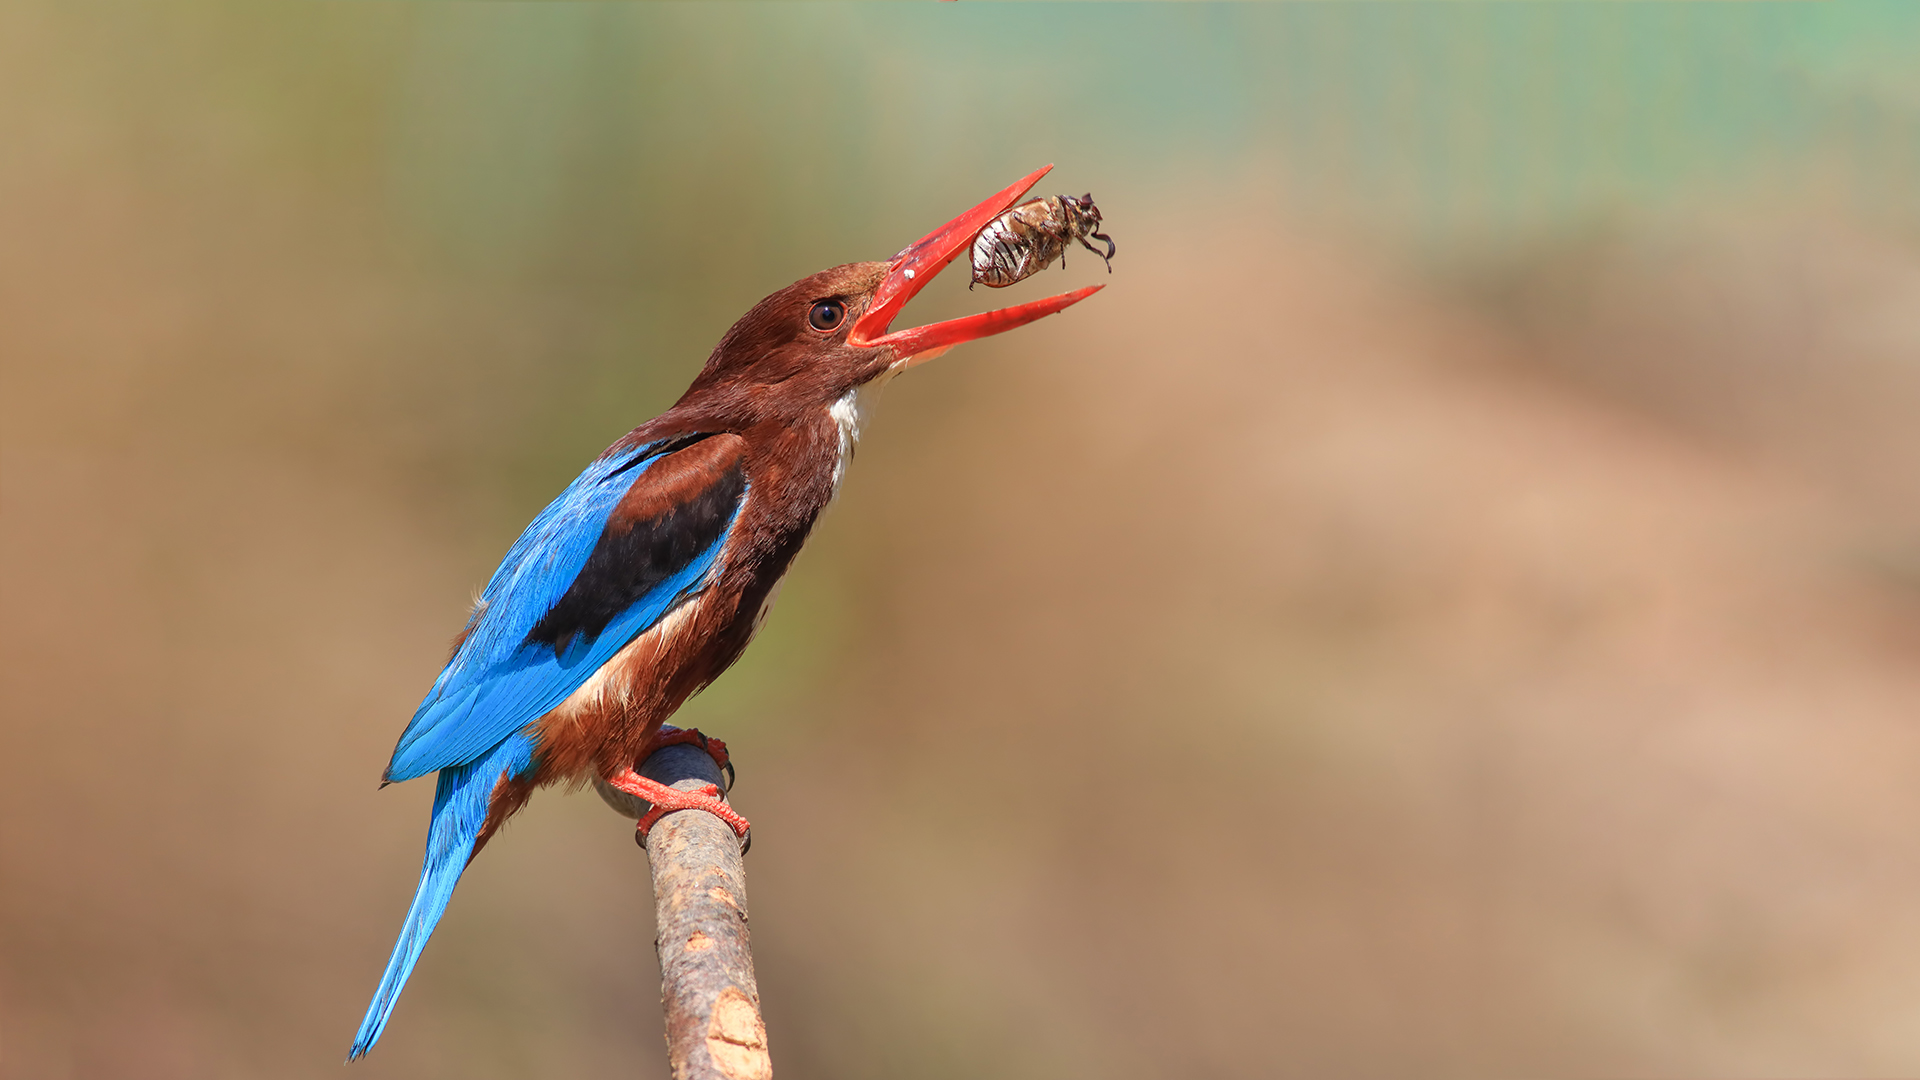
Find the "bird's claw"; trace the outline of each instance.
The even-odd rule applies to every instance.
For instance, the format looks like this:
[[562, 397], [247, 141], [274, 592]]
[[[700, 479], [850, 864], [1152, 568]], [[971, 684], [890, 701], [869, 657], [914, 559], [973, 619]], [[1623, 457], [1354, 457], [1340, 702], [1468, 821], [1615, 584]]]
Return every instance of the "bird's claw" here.
[[712, 784], [703, 784], [700, 788], [689, 790], [662, 786], [657, 793], [630, 792], [650, 802], [651, 808], [637, 822], [637, 832], [642, 844], [654, 825], [665, 815], [679, 810], [696, 809], [712, 813], [730, 826], [739, 837], [746, 838], [750, 829], [750, 823], [726, 803], [719, 788]]
[[[666, 815], [681, 810], [702, 810], [720, 818], [742, 839], [742, 853], [750, 846], [750, 823], [727, 803], [721, 788], [711, 783], [703, 783], [692, 789], [680, 789], [643, 776], [629, 769], [607, 779], [608, 786], [649, 803], [649, 809], [636, 824], [636, 840], [643, 848], [652, 828]], [[677, 730], [669, 734], [685, 736], [673, 739], [672, 743], [695, 743], [713, 753], [717, 746], [716, 762], [726, 752], [720, 740], [708, 740], [696, 731], [681, 732]]]
[[685, 744], [696, 745], [710, 755], [721, 770], [726, 781], [725, 791], [730, 792], [736, 781], [737, 775], [724, 740], [707, 736], [697, 729], [683, 729], [668, 725], [663, 725], [650, 747], [647, 756], [667, 746]]

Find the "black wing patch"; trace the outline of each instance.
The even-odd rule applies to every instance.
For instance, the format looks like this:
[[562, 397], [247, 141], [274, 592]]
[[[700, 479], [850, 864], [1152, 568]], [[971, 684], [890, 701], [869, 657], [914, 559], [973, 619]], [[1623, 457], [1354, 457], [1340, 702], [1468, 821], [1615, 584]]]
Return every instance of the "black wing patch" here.
[[594, 640], [617, 616], [723, 540], [747, 489], [743, 440], [733, 434], [709, 437], [658, 459], [641, 474], [611, 514], [592, 552], [567, 590], [529, 632], [524, 643], [548, 644], [559, 657], [579, 639]]

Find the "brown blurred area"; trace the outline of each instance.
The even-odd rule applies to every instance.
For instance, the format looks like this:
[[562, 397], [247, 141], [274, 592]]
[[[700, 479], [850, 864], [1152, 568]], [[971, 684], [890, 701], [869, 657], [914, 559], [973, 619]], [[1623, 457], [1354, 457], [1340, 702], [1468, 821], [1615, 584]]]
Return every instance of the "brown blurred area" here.
[[[1087, 257], [1028, 290], [1110, 280], [1112, 289], [1069, 314], [947, 357], [892, 385], [845, 488], [748, 658], [682, 715], [733, 744], [756, 843], [747, 866], [773, 1060], [782, 1076], [1899, 1075], [1920, 1067], [1920, 526], [1919, 243], [1821, 183], [1698, 188], [1480, 258], [1419, 258], [1352, 201], [1336, 216], [1262, 154], [1063, 180], [1099, 192], [1121, 250], [1110, 279]], [[993, 163], [887, 197], [846, 246], [834, 216], [886, 184], [867, 178], [820, 220], [776, 225], [779, 184], [835, 186], [699, 142], [703, 172], [630, 208], [656, 249], [696, 252], [666, 270], [628, 265], [601, 217], [512, 226], [556, 245], [516, 271], [421, 240], [392, 200], [376, 126], [311, 105], [323, 87], [406, 97], [383, 78], [321, 80], [319, 58], [430, 54], [452, 19], [374, 6], [268, 22], [216, 6], [177, 35], [116, 7], [0, 14], [0, 88], [12, 158], [0, 170], [0, 710], [11, 765], [0, 793], [0, 1075], [50, 1078], [334, 1076], [414, 886], [429, 787], [375, 788], [387, 754], [499, 552], [590, 454], [671, 400], [734, 313], [817, 264], [882, 254], [1018, 173]], [[590, 796], [543, 794], [473, 865], [374, 1056], [352, 1068], [363, 1077], [663, 1074], [646, 872], [629, 827]], [[671, 9], [649, 31], [702, 45], [749, 19]], [[998, 301], [949, 283], [924, 316]], [[689, 222], [676, 197], [751, 208]]]

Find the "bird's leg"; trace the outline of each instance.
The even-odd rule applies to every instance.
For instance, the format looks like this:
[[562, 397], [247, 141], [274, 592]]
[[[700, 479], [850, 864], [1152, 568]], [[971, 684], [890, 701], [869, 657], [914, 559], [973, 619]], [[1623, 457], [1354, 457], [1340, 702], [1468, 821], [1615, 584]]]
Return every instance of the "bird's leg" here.
[[[650, 803], [650, 808], [636, 826], [642, 841], [661, 817], [678, 810], [697, 809], [712, 813], [728, 824], [741, 838], [748, 835], [749, 823], [724, 800], [721, 789], [710, 783], [690, 791], [678, 789], [643, 776], [630, 767], [606, 778], [610, 787]], [[695, 729], [680, 729], [667, 726], [655, 737], [642, 761], [665, 746], [693, 743], [710, 755], [727, 776], [730, 788], [734, 772], [724, 741], [710, 738]]]

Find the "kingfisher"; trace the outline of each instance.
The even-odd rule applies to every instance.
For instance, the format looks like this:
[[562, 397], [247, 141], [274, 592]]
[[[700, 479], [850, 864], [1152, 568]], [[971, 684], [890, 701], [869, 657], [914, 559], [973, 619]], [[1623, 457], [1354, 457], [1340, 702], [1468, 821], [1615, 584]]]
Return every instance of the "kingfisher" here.
[[385, 970], [349, 1053], [350, 1062], [372, 1049], [468, 862], [540, 786], [601, 780], [652, 805], [638, 826], [642, 838], [662, 814], [683, 810], [712, 812], [745, 840], [749, 825], [711, 784], [689, 793], [640, 776], [635, 770], [656, 748], [695, 740], [726, 767], [724, 744], [664, 722], [740, 657], [766, 619], [790, 564], [839, 488], [875, 393], [891, 378], [962, 343], [1003, 332], [1065, 309], [1102, 288], [1096, 285], [1025, 304], [898, 331], [890, 329], [905, 304], [1051, 169], [1051, 164], [1016, 182], [883, 262], [853, 263], [815, 273], [765, 298], [725, 332], [691, 386], [671, 408], [614, 442], [531, 521], [488, 582], [443, 669], [398, 740], [382, 784], [438, 773], [419, 885]]

